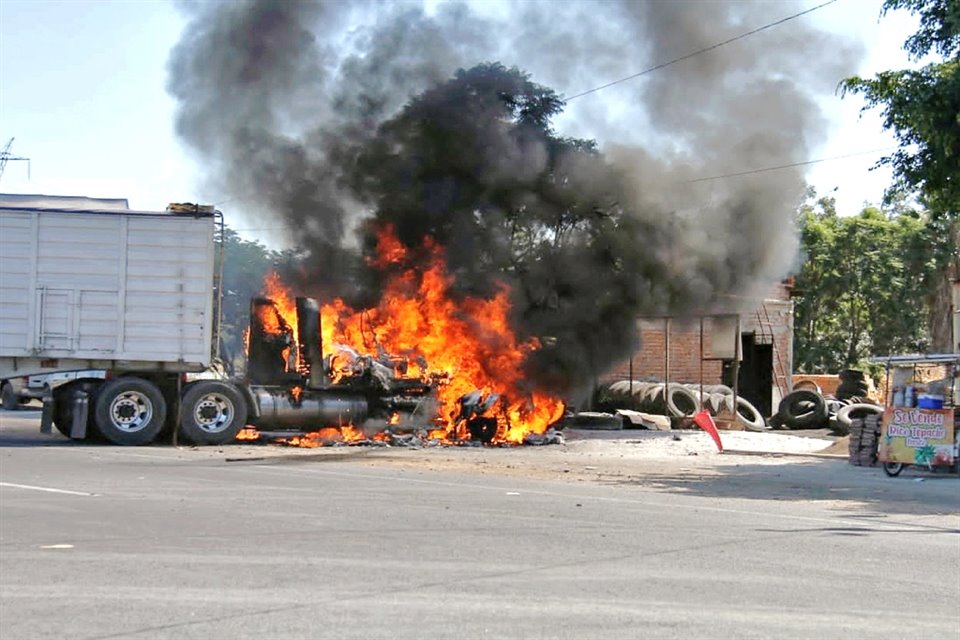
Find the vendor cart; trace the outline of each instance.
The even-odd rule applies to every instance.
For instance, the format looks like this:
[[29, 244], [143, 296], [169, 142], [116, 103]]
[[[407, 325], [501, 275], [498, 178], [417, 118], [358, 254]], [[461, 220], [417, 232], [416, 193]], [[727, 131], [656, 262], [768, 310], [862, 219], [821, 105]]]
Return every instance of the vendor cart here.
[[960, 411], [957, 406], [960, 395], [960, 354], [932, 354], [934, 355], [890, 356], [871, 358], [872, 362], [884, 364], [886, 368], [885, 403], [877, 454], [886, 475], [896, 477], [909, 465], [922, 466], [933, 472], [944, 471], [960, 473]]

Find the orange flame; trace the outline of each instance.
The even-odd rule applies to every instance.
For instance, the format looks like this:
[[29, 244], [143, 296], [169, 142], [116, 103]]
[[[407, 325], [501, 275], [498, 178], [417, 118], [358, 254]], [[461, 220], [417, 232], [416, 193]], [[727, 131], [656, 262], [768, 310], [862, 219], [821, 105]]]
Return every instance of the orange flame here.
[[[269, 272], [264, 279], [264, 295], [274, 303], [277, 311], [292, 331], [294, 341], [299, 340], [298, 327], [298, 320], [295, 300], [276, 272]], [[265, 331], [270, 334], [279, 334], [281, 330], [281, 324], [269, 307], [265, 307], [261, 310], [260, 317], [261, 323]], [[288, 348], [283, 351], [284, 360], [288, 363], [287, 371], [299, 370], [302, 364], [299, 348], [294, 353], [295, 358], [291, 361], [290, 349]], [[295, 392], [295, 398], [299, 399], [299, 394]]]
[[260, 432], [253, 428], [249, 427], [245, 427], [239, 431], [236, 436], [236, 440], [241, 441], [254, 441], [259, 440], [260, 436]]
[[[336, 343], [347, 345], [363, 355], [377, 355], [379, 348], [391, 354], [405, 356], [410, 360], [409, 376], [437, 375], [441, 380], [438, 390], [442, 431], [446, 439], [468, 437], [464, 427], [455, 423], [461, 397], [475, 390], [500, 395], [504, 400], [498, 410], [498, 432], [493, 442], [521, 443], [528, 433], [541, 434], [564, 413], [562, 400], [529, 388], [523, 381], [523, 365], [528, 354], [540, 347], [536, 340], [518, 341], [509, 324], [509, 291], [504, 284], [492, 299], [468, 298], [457, 303], [450, 295], [452, 279], [446, 272], [446, 262], [441, 248], [427, 238], [423, 243], [429, 259], [426, 269], [406, 268], [390, 279], [377, 307], [359, 312], [352, 310], [339, 299], [321, 309], [325, 351]], [[403, 265], [409, 256], [390, 228], [384, 228], [379, 237], [377, 266]], [[416, 360], [427, 363], [427, 370], [420, 370]]]
[[[509, 289], [503, 284], [492, 299], [472, 298], [456, 301], [449, 295], [453, 279], [448, 275], [442, 248], [426, 237], [423, 248], [428, 259], [426, 267], [407, 266], [391, 277], [376, 308], [356, 311], [337, 298], [321, 307], [322, 354], [329, 359], [330, 379], [334, 384], [350, 374], [356, 355], [377, 357], [384, 352], [407, 359], [405, 376], [436, 382], [440, 411], [430, 437], [449, 442], [470, 437], [467, 425], [457, 422], [460, 398], [476, 390], [501, 397], [484, 415], [497, 419], [497, 432], [492, 443], [522, 443], [527, 434], [541, 434], [564, 414], [562, 400], [531, 388], [523, 379], [523, 366], [528, 355], [540, 347], [537, 340], [518, 341], [509, 324]], [[378, 236], [377, 257], [368, 262], [377, 268], [402, 267], [409, 262], [409, 254], [389, 226]], [[367, 437], [350, 425], [339, 429], [327, 429], [282, 441], [291, 445], [313, 447], [334, 442], [350, 442]], [[297, 332], [295, 301], [274, 272], [265, 281], [265, 293], [273, 300], [284, 319]], [[388, 424], [395, 424], [399, 416], [391, 416]], [[298, 399], [300, 388], [292, 391]]]

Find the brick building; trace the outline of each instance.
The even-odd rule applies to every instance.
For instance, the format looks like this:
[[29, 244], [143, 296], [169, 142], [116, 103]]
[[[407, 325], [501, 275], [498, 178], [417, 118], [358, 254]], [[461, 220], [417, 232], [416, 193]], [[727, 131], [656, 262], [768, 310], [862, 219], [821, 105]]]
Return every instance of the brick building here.
[[745, 300], [730, 298], [729, 304], [720, 306], [709, 316], [701, 318], [641, 318], [637, 320], [642, 345], [633, 356], [619, 363], [600, 379], [601, 383], [630, 379], [639, 380], [669, 380], [673, 382], [733, 385], [736, 318], [739, 317], [741, 359], [738, 374], [738, 391], [766, 416], [770, 416], [791, 388], [794, 303], [790, 297], [791, 281], [777, 284], [766, 298], [756, 300], [753, 311], [736, 314], [736, 308], [744, 306]]

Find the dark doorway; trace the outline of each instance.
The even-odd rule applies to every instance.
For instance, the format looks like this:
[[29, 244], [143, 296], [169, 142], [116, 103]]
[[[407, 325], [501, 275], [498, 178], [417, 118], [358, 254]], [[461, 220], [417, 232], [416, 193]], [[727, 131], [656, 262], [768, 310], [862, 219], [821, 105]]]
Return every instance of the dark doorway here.
[[[747, 400], [765, 417], [772, 415], [773, 361], [773, 347], [772, 343], [765, 341], [758, 342], [754, 333], [742, 333], [741, 337], [742, 359], [740, 366], [738, 380], [738, 393]], [[723, 362], [723, 383], [729, 386], [733, 386], [733, 360]]]

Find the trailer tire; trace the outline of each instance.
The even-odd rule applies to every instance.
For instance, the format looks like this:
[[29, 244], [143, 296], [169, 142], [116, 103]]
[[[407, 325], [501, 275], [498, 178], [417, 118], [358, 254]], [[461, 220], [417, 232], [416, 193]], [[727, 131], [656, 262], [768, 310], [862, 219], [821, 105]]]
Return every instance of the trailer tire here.
[[180, 433], [186, 441], [198, 445], [218, 445], [231, 442], [245, 425], [247, 418], [247, 408], [245, 400], [235, 386], [226, 382], [211, 380], [202, 380], [190, 385], [185, 392], [181, 401], [180, 416]]
[[94, 427], [101, 436], [111, 443], [126, 446], [146, 445], [153, 441], [163, 426], [166, 415], [166, 403], [160, 390], [153, 383], [141, 378], [131, 376], [113, 379], [103, 385], [96, 395]]
[[0, 402], [2, 402], [2, 408], [9, 411], [14, 411], [20, 409], [19, 399], [10, 382], [4, 382], [0, 393]]

